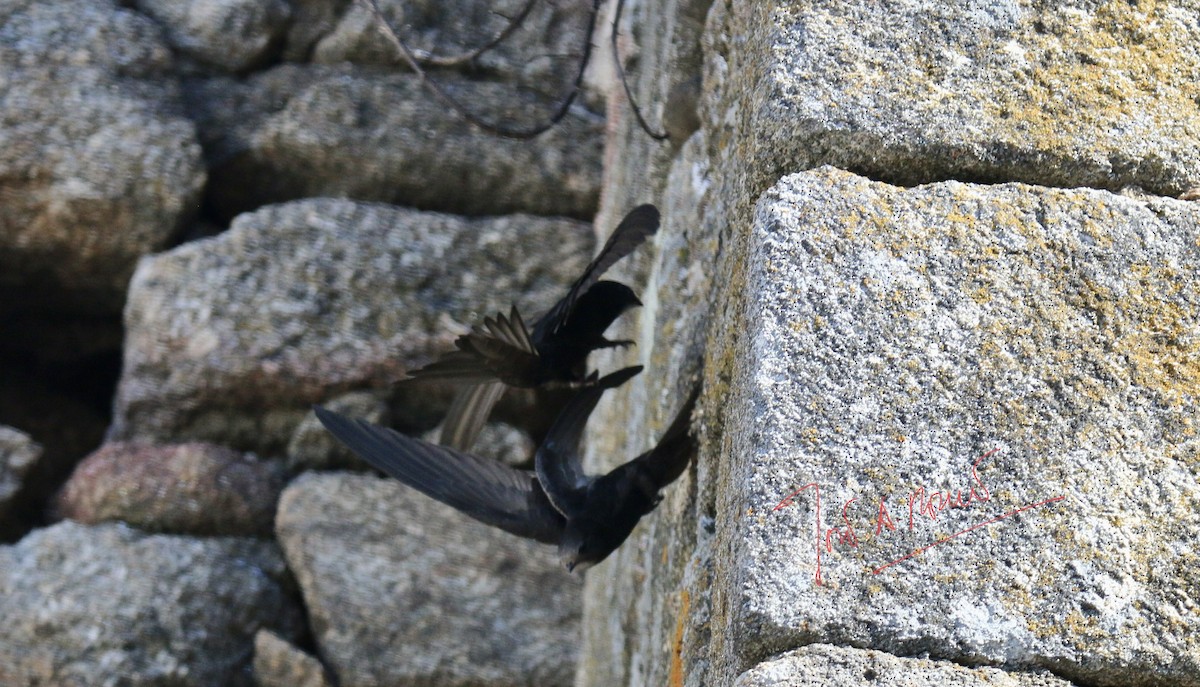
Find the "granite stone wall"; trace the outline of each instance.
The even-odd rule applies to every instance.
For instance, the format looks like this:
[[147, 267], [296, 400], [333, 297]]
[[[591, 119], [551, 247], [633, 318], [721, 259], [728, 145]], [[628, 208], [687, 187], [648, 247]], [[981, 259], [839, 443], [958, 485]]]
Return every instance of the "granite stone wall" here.
[[[200, 1], [0, 1], [0, 625], [0, 684], [133, 685], [842, 685], [1200, 685], [1200, 461], [1196, 439], [1200, 302], [1200, 4], [1189, 1], [884, 3], [628, 0], [617, 31], [633, 99], [656, 138], [644, 131], [600, 54], [583, 97], [555, 129], [528, 142], [496, 138], [449, 112], [400, 65], [364, 3], [346, 0]], [[629, 208], [648, 201], [660, 207], [664, 223], [652, 241], [612, 271], [644, 301], [608, 334], [638, 344], [592, 356], [601, 371], [639, 363], [646, 371], [603, 399], [587, 428], [587, 467], [605, 471], [651, 447], [697, 381], [699, 456], [620, 549], [581, 578], [564, 573], [549, 549], [497, 533], [368, 470], [314, 423], [313, 402], [426, 437], [448, 405], [450, 388], [394, 385], [482, 317], [515, 303], [532, 314], [550, 307]], [[590, 3], [536, 2], [522, 30], [469, 66], [434, 71], [441, 84], [485, 117], [520, 122], [571, 82]], [[421, 53], [452, 55], [486, 42], [524, 3], [380, 1], [381, 11]], [[523, 399], [505, 400], [484, 436], [493, 458], [520, 463], [531, 451]], [[608, 6], [594, 42], [607, 43]]]
[[617, 362], [641, 362], [648, 372], [613, 396], [588, 448], [594, 467], [608, 466], [654, 441], [689, 375], [702, 377], [700, 459], [626, 545], [587, 578], [580, 685], [984, 684], [1193, 685], [1200, 681], [1196, 557], [1200, 534], [1200, 474], [1195, 437], [1197, 288], [1200, 164], [1199, 7], [1193, 3], [704, 3], [636, 3], [628, 23], [639, 38], [635, 93], [651, 124], [667, 121], [680, 85], [702, 71], [697, 130], [686, 139], [655, 143], [640, 133], [628, 106], [611, 105], [605, 215], [633, 198], [661, 203], [665, 219], [657, 256], [638, 268], [649, 278], [638, 349]]
[[[497, 138], [445, 108], [403, 67], [365, 5], [338, 0], [0, 2], [0, 618], [0, 685], [320, 685], [441, 684], [568, 685], [574, 680], [582, 584], [562, 571], [550, 550], [501, 535], [372, 473], [316, 425], [309, 408], [316, 402], [418, 434], [431, 430], [450, 401], [450, 387], [395, 385], [409, 369], [430, 362], [481, 317], [516, 303], [533, 314], [549, 307], [592, 256], [603, 147], [603, 97], [592, 85], [557, 127], [530, 142]], [[435, 70], [438, 83], [481, 117], [515, 125], [543, 118], [571, 80], [589, 16], [585, 5], [539, 3], [506, 41], [471, 64]], [[416, 50], [443, 56], [469, 51], [499, 32], [523, 3], [383, 1], [379, 8]], [[519, 463], [533, 448], [523, 429], [499, 421], [484, 429], [491, 457]], [[526, 408], [519, 397], [501, 404], [496, 417], [519, 425]]]

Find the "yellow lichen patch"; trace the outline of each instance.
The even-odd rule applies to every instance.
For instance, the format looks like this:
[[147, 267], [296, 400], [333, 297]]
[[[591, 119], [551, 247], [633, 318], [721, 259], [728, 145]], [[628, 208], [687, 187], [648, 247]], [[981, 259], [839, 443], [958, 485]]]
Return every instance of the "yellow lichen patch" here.
[[1187, 24], [1171, 14], [1167, 3], [1142, 2], [1135, 5], [1125, 0], [1111, 0], [1090, 13], [1073, 8], [1054, 7], [1039, 14], [1040, 31], [1029, 31], [1022, 37], [1022, 48], [1032, 59], [1023, 81], [1027, 87], [992, 91], [983, 106], [1011, 123], [1014, 129], [1032, 137], [1042, 146], [1072, 149], [1080, 127], [1107, 129], [1118, 122], [1125, 137], [1140, 137], [1150, 133], [1172, 130], [1194, 137], [1200, 134], [1200, 120], [1195, 114], [1196, 83], [1200, 82], [1200, 68]]
[[1172, 270], [1139, 265], [1131, 272], [1134, 279], [1125, 295], [1116, 303], [1111, 326], [1115, 351], [1122, 354], [1128, 362], [1133, 383], [1161, 392], [1164, 402], [1177, 406], [1188, 402], [1200, 393], [1200, 338], [1194, 334], [1199, 313], [1171, 297], [1177, 297], [1183, 281]]

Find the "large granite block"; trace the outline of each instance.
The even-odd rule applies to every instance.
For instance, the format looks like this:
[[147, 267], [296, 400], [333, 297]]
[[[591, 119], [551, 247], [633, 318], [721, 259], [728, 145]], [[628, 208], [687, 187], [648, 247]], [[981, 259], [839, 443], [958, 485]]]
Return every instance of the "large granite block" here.
[[775, 652], [814, 641], [1021, 669], [1039, 667], [1091, 685], [1199, 684], [1196, 542], [1200, 540], [1200, 490], [1194, 408], [1200, 381], [1197, 329], [1200, 300], [1192, 275], [1200, 268], [1200, 207], [1182, 201], [1020, 185], [976, 186], [954, 182], [904, 189], [826, 168], [785, 177], [760, 200], [748, 235], [743, 304], [738, 320], [720, 324], [740, 330], [724, 417], [724, 451], [716, 482], [717, 583], [725, 595], [713, 633], [724, 636], [718, 660], [731, 677]]
[[489, 528], [395, 481], [345, 473], [305, 474], [284, 491], [277, 519], [278, 536], [301, 587], [320, 654], [342, 687], [409, 684], [527, 686], [571, 685], [579, 630], [580, 584], [559, 565], [554, 548]]
[[110, 685], [167, 686], [252, 685], [251, 666], [255, 633], [268, 627], [293, 640], [301, 632], [301, 613], [293, 601], [283, 557], [273, 543], [237, 538], [196, 538], [145, 534], [122, 525], [106, 524], [92, 527], [71, 523], [63, 523], [34, 532], [14, 546], [0, 547], [0, 676], [0, 685]]
[[142, 261], [133, 279], [126, 315], [125, 363], [117, 397], [112, 438], [170, 442], [196, 439], [240, 447], [282, 449], [312, 404], [339, 390], [355, 387], [385, 387], [452, 346], [451, 341], [479, 319], [518, 303], [532, 318], [552, 305], [587, 262], [593, 244], [589, 226], [576, 221], [519, 215], [474, 219], [336, 199], [313, 199], [268, 207], [240, 217], [229, 231], [212, 239], [194, 242]]
[[[935, 4], [835, 2], [715, 3], [706, 34], [710, 57], [705, 68], [712, 142], [740, 159], [748, 175], [777, 179], [781, 170], [798, 170], [828, 164], [904, 185], [948, 179], [983, 181], [1022, 181], [1053, 186], [1088, 186], [1116, 189], [1131, 185], [1174, 197], [1200, 182], [1200, 6], [1193, 0], [1177, 0], [1146, 5], [1124, 2], [1016, 0]], [[736, 131], [736, 136], [717, 135], [720, 129]]]

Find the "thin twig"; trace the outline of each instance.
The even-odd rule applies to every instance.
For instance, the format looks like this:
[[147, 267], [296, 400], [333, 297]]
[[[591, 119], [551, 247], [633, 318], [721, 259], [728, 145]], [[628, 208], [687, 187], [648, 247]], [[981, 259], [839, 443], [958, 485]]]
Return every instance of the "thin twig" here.
[[586, 31], [583, 55], [576, 77], [570, 91], [563, 99], [549, 120], [527, 128], [513, 128], [490, 122], [475, 114], [453, 97], [441, 86], [427, 74], [409, 48], [398, 36], [382, 13], [376, 0], [361, 0], [374, 15], [380, 30], [393, 45], [407, 64], [418, 76], [421, 82], [437, 100], [472, 124], [490, 133], [504, 137], [518, 139], [530, 139], [548, 130], [563, 119], [581, 90], [585, 71], [591, 55], [591, 40], [599, 7], [600, 0], [593, 0]]
[[519, 28], [531, 11], [537, 0], [528, 0], [516, 16], [510, 19], [506, 27], [491, 40], [472, 51], [450, 56], [440, 56], [416, 49], [410, 50], [417, 61], [426, 66], [443, 67], [454, 67], [471, 62], [498, 45], [506, 39]]
[[619, 24], [625, 0], [617, 0], [611, 34], [611, 41], [612, 51], [618, 74], [631, 108], [640, 127], [654, 140], [665, 140], [670, 136], [665, 131], [660, 133], [653, 130], [644, 118], [635, 100], [628, 82], [624, 68], [618, 49], [618, 40]]

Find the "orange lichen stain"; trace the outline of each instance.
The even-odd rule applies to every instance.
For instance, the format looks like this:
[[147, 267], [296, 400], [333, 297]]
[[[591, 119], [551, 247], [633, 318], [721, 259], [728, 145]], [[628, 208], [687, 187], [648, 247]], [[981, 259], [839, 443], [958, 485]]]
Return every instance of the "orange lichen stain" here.
[[690, 608], [690, 597], [689, 592], [685, 589], [680, 591], [680, 609], [677, 619], [672, 644], [672, 650], [668, 683], [672, 687], [684, 687], [684, 675], [682, 655], [685, 624]]

